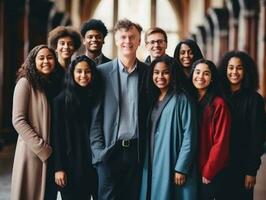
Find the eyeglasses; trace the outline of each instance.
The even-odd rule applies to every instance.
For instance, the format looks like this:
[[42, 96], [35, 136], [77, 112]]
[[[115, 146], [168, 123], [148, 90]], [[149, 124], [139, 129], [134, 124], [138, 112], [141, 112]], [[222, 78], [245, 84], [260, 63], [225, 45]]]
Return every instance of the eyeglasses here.
[[163, 44], [165, 41], [166, 40], [160, 39], [158, 40], [152, 40], [147, 42], [147, 44], [155, 45], [157, 43], [159, 45]]

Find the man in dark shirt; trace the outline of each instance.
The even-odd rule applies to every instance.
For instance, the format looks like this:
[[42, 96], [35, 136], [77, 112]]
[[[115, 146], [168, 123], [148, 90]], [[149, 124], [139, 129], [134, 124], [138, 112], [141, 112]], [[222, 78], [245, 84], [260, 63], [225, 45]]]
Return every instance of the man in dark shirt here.
[[104, 43], [104, 39], [106, 36], [108, 32], [106, 27], [102, 21], [100, 20], [95, 19], [91, 19], [83, 24], [80, 30], [80, 32], [83, 38], [83, 44], [85, 47], [85, 51], [86, 49], [85, 55], [91, 59], [94, 60], [97, 65], [108, 62], [111, 60], [102, 54], [102, 48]]

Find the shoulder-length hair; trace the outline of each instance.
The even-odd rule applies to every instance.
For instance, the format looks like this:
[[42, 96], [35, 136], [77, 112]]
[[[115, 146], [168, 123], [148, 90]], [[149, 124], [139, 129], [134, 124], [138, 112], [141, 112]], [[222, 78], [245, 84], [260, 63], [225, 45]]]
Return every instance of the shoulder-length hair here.
[[194, 56], [193, 59], [192, 63], [199, 59], [203, 58], [203, 55], [197, 43], [194, 41], [190, 39], [185, 39], [178, 43], [174, 51], [174, 55], [173, 56], [177, 61], [180, 65], [181, 67], [182, 65], [180, 61], [179, 60], [179, 56], [182, 43], [183, 44], [184, 44], [188, 45], [191, 49], [193, 53]]
[[[211, 73], [211, 81], [207, 89], [205, 96], [208, 101], [207, 103], [210, 103], [216, 95], [217, 96], [222, 96], [222, 93], [220, 83], [221, 82], [220, 79], [216, 65], [211, 61], [209, 60], [204, 59], [200, 59], [200, 60], [195, 61], [192, 65], [191, 73], [190, 74], [189, 79], [196, 91], [197, 91], [193, 83], [193, 74], [197, 65], [202, 64], [202, 63], [207, 65]], [[198, 92], [197, 93], [199, 96]]]
[[[99, 91], [100, 84], [99, 81], [99, 75], [97, 69], [96, 71], [96, 66], [95, 62], [83, 54], [82, 56], [78, 56], [76, 59], [71, 62], [65, 77], [65, 87], [66, 97], [65, 101], [66, 103], [66, 107], [70, 107], [74, 105], [75, 105], [79, 106], [80, 102], [78, 97], [78, 93], [82, 91], [84, 93], [85, 93], [87, 98], [90, 98], [91, 102], [92, 101], [97, 98], [96, 97]], [[91, 71], [92, 75], [92, 79], [88, 86], [82, 88], [78, 85], [74, 79], [74, 72], [76, 65], [81, 62], [86, 62], [88, 65]]]
[[147, 82], [147, 92], [151, 102], [154, 104], [157, 101], [160, 94], [160, 91], [158, 87], [156, 87], [153, 81], [153, 74], [155, 66], [158, 63], [165, 63], [168, 68], [170, 72], [171, 78], [170, 82], [169, 89], [175, 91], [175, 93], [179, 93], [183, 92], [186, 93], [185, 90], [186, 78], [183, 71], [182, 70], [174, 59], [168, 56], [164, 55], [154, 60], [151, 64], [148, 71]]
[[242, 51], [230, 51], [226, 53], [225, 53], [219, 63], [218, 68], [222, 81], [224, 87], [226, 91], [226, 92], [230, 92], [230, 83], [227, 77], [227, 70], [228, 64], [231, 58], [236, 57], [234, 58], [238, 58], [241, 60], [244, 73], [244, 76], [242, 81], [240, 90], [245, 89], [245, 90], [256, 91], [258, 88], [258, 77], [257, 66], [254, 60], [246, 53]]
[[17, 72], [17, 76], [16, 83], [20, 78], [24, 77], [28, 80], [34, 89], [38, 89], [43, 90], [46, 86], [48, 79], [43, 76], [39, 73], [36, 67], [36, 62], [35, 60], [38, 53], [41, 49], [46, 48], [51, 52], [54, 58], [55, 62], [55, 68], [58, 67], [58, 63], [56, 57], [55, 51], [51, 48], [46, 45], [39, 45], [35, 47], [29, 52], [29, 53], [26, 59]]

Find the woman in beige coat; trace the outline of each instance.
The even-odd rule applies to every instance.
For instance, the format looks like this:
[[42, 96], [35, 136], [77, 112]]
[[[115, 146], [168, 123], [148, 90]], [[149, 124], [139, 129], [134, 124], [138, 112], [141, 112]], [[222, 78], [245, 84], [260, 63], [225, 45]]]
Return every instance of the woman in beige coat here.
[[12, 121], [14, 127], [18, 133], [18, 137], [13, 167], [11, 189], [11, 200], [44, 200], [47, 160], [53, 151], [49, 144], [50, 134], [50, 109], [49, 102], [52, 98], [54, 89], [51, 78], [57, 62], [55, 52], [45, 45], [40, 45], [31, 50], [31, 51], [23, 64], [18, 71], [17, 83], [14, 91]]

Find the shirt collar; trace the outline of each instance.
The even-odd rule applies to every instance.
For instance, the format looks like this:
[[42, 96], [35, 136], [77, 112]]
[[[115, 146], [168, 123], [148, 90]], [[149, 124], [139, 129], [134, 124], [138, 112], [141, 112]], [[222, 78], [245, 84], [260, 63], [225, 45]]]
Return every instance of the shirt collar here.
[[125, 72], [129, 74], [134, 72], [135, 70], [136, 72], [137, 66], [137, 59], [134, 65], [132, 70], [130, 71], [132, 72], [128, 72], [125, 67], [121, 61], [121, 60], [118, 59], [119, 71], [121, 72]]

